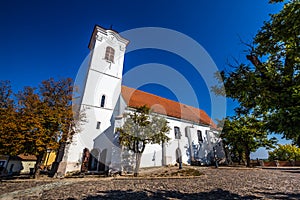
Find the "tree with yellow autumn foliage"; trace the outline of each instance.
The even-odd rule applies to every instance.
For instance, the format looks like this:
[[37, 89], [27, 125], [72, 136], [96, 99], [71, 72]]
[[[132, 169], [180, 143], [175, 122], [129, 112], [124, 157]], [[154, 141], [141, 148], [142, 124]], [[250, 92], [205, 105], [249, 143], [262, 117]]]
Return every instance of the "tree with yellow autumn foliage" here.
[[0, 81], [0, 154], [3, 155], [16, 155], [20, 153], [21, 147], [22, 146], [19, 140], [20, 137], [21, 139], [21, 135], [18, 135], [17, 129], [16, 116], [16, 110], [12, 96], [12, 92], [11, 88], [10, 83], [9, 81]]
[[63, 155], [65, 144], [71, 141], [74, 134], [79, 131], [80, 123], [84, 121], [84, 114], [77, 111], [72, 103], [73, 97], [73, 83], [71, 79], [62, 79], [57, 81], [52, 78], [42, 82], [38, 89], [31, 87], [26, 87], [15, 95], [16, 99], [16, 104], [11, 96], [12, 96], [12, 91], [10, 87], [9, 82], [5, 81], [0, 82], [0, 153], [7, 155], [16, 155], [22, 153], [36, 155], [37, 159], [35, 170], [35, 178], [39, 175], [40, 164], [44, 155], [48, 149], [50, 149], [58, 152], [56, 162], [60, 162]]

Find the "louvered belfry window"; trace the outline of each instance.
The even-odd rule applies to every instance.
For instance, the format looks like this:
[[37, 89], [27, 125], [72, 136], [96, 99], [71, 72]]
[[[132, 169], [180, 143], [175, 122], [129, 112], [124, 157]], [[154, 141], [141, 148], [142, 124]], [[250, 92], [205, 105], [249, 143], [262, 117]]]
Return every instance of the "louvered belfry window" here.
[[108, 61], [113, 62], [114, 62], [114, 57], [115, 51], [112, 47], [108, 46], [109, 47], [106, 47], [105, 59]]

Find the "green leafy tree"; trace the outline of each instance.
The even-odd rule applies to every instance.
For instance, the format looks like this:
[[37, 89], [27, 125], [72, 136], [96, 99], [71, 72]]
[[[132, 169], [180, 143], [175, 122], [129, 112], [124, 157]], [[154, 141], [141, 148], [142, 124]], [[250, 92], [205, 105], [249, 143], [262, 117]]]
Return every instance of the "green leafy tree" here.
[[274, 161], [274, 160], [289, 161], [293, 160], [295, 161], [300, 160], [300, 148], [299, 148], [294, 145], [289, 144], [283, 145], [279, 144], [277, 148], [272, 151], [269, 151], [269, 160]]
[[[232, 71], [226, 72], [222, 70], [220, 80], [224, 82], [227, 97], [231, 98], [238, 101], [241, 109], [236, 110], [240, 113], [254, 113], [266, 122], [266, 128], [271, 132], [283, 134], [286, 139], [291, 139], [300, 147], [300, 67], [299, 63], [300, 59], [300, 5], [299, 0], [290, 0], [285, 3], [282, 10], [276, 14], [272, 14], [270, 20], [266, 21], [253, 40], [253, 44], [249, 45], [249, 54], [245, 57], [251, 62], [248, 64], [242, 64], [236, 67]], [[212, 88], [216, 93], [224, 95], [220, 87]], [[274, 0], [269, 3], [283, 2], [279, 0]]]
[[141, 158], [143, 152], [147, 144], [161, 144], [169, 140], [167, 133], [169, 132], [170, 128], [166, 119], [151, 114], [150, 110], [147, 106], [137, 107], [133, 113], [128, 113], [124, 125], [116, 130], [119, 132], [119, 143], [135, 153], [136, 163], [134, 174], [134, 176], [138, 176]]
[[233, 154], [237, 153], [240, 161], [244, 154], [246, 159], [247, 167], [250, 167], [250, 153], [256, 151], [260, 147], [264, 147], [271, 148], [277, 142], [276, 138], [268, 139], [267, 133], [263, 128], [263, 123], [255, 117], [250, 115], [245, 116], [241, 116], [229, 118], [225, 119], [223, 128], [222, 132], [220, 136], [224, 144], [230, 149]]

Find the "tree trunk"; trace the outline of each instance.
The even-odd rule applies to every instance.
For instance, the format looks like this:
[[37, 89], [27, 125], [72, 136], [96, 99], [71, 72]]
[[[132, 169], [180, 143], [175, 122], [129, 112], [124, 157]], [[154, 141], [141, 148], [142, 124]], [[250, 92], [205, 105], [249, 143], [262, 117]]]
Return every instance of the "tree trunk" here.
[[224, 148], [225, 156], [226, 160], [226, 164], [229, 165], [233, 164], [232, 163], [231, 155], [229, 149], [225, 147]]
[[238, 163], [240, 166], [243, 158], [242, 157], [242, 152], [238, 152]]
[[40, 174], [40, 165], [44, 155], [44, 153], [40, 153], [37, 157], [37, 159], [34, 170], [34, 178], [37, 179], [38, 179], [38, 178]]
[[[9, 172], [8, 169], [9, 171], [8, 166], [9, 162], [11, 158], [11, 156], [8, 156], [8, 159], [5, 167], [6, 171], [5, 170], [4, 175], [8, 175]], [[1, 180], [1, 179], [0, 178], [0, 180]]]
[[142, 153], [138, 153], [134, 154], [136, 155], [136, 164], [134, 173], [134, 177], [137, 177], [139, 175], [139, 171], [141, 159]]
[[60, 143], [59, 149], [58, 149], [55, 160], [52, 164], [52, 165], [49, 175], [48, 173], [49, 177], [54, 177], [54, 176], [56, 173], [58, 169], [59, 165], [63, 158], [66, 145], [66, 143]]
[[246, 164], [247, 167], [250, 167], [250, 151], [247, 147], [245, 150]]

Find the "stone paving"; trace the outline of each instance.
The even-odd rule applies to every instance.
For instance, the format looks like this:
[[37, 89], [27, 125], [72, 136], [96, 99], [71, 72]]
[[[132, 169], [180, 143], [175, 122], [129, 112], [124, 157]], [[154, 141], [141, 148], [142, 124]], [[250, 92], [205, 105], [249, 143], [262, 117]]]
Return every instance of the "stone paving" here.
[[232, 168], [222, 167], [217, 169], [200, 167], [195, 169], [199, 170], [202, 175], [193, 177], [183, 177], [179, 175], [171, 177], [163, 177], [159, 178], [151, 177], [151, 175], [156, 174], [160, 171], [174, 170], [174, 168], [161, 168], [145, 170], [140, 174], [144, 177], [135, 178], [119, 176], [121, 177], [95, 178], [88, 177], [82, 178], [48, 179], [42, 180], [16, 180], [2, 181], [0, 184], [0, 199], [83, 199], [87, 200], [96, 199], [191, 199], [300, 199], [300, 168], [284, 168], [262, 169]]

